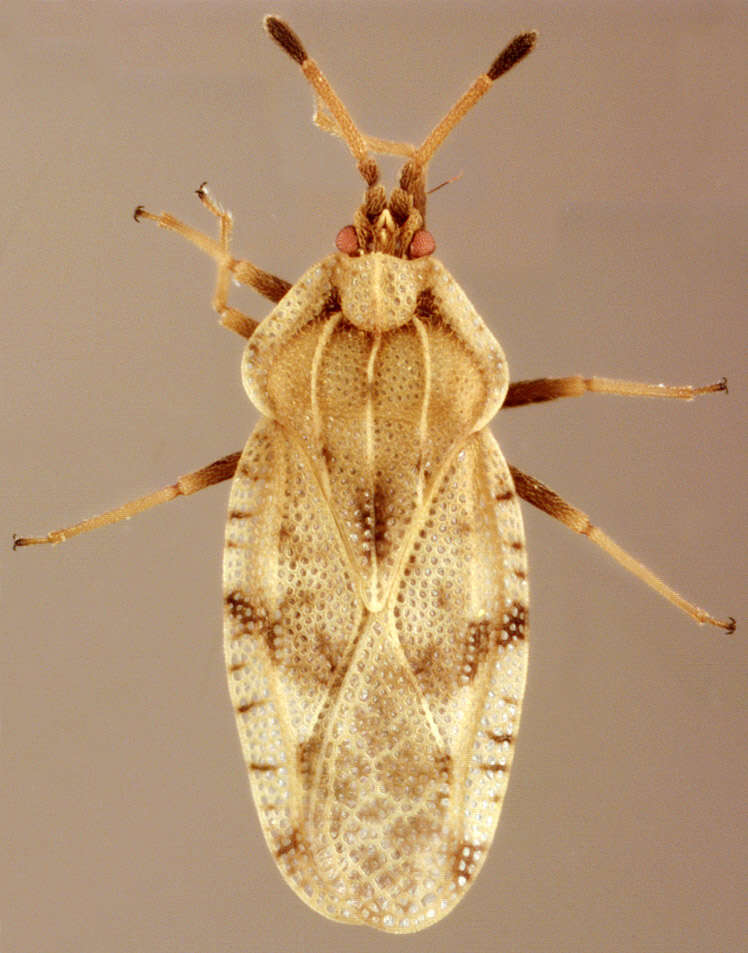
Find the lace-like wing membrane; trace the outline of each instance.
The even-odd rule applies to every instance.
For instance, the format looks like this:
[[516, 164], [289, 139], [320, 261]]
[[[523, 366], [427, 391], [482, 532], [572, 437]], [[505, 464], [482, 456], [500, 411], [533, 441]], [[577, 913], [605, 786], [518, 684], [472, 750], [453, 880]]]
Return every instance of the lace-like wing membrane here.
[[393, 269], [388, 316], [364, 314], [364, 306], [339, 291], [357, 278], [369, 308], [370, 257], [343, 262], [333, 255], [306, 274], [260, 327], [246, 348], [245, 386], [265, 415], [244, 450], [232, 489], [225, 550], [226, 656], [240, 737], [266, 840], [286, 880], [311, 906], [330, 918], [408, 933], [449, 913], [485, 859], [498, 819], [513, 753], [526, 667], [526, 570], [521, 517], [507, 466], [485, 425], [500, 404], [507, 384], [503, 353], [451, 277], [432, 259]]

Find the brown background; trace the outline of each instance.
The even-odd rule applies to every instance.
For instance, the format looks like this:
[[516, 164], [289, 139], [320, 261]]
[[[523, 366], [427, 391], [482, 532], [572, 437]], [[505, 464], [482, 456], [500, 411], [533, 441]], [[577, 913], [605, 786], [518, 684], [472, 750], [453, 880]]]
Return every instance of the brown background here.
[[[305, 908], [283, 884], [265, 847], [250, 799], [225, 689], [220, 641], [220, 558], [226, 486], [55, 549], [3, 553], [4, 808], [10, 841], [2, 891], [6, 953], [138, 953], [268, 951], [734, 951], [745, 949], [746, 627], [731, 640], [693, 624], [584, 541], [537, 513], [527, 513], [532, 575], [534, 644], [523, 727], [502, 822], [484, 872], [456, 912], [426, 934], [400, 939], [331, 924]], [[531, 25], [543, 33], [535, 54], [499, 84], [442, 149], [432, 167], [432, 184], [463, 170], [464, 178], [432, 197], [430, 223], [441, 257], [501, 339], [515, 378], [578, 372], [674, 382], [707, 382], [727, 374], [732, 392], [683, 405], [597, 397], [505, 412], [495, 426], [509, 458], [584, 507], [619, 540], [690, 597], [746, 623], [745, 449], [746, 7], [728, 3], [284, 3], [277, 7], [293, 23], [367, 132], [417, 140], [514, 33]], [[263, 3], [13, 3], [2, 9], [2, 233], [3, 535], [45, 531], [138, 495], [242, 445], [254, 420], [239, 381], [240, 340], [216, 327], [210, 308], [213, 266], [180, 240], [129, 218], [137, 202], [213, 227], [191, 192], [204, 178], [236, 214], [236, 250], [290, 280], [329, 251], [338, 228], [349, 221], [363, 187], [343, 146], [311, 127], [311, 95], [294, 66], [262, 34]], [[268, 303], [237, 291], [233, 301], [262, 316]]]

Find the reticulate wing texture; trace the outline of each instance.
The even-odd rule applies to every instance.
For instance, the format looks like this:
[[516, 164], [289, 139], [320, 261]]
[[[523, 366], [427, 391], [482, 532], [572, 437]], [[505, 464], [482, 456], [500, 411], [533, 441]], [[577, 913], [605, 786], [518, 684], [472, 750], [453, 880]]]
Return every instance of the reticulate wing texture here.
[[231, 495], [224, 564], [226, 657], [241, 743], [265, 837], [285, 879], [310, 906], [329, 918], [395, 932], [415, 932], [447, 914], [472, 882], [485, 858], [501, 809], [513, 752], [526, 671], [527, 581], [521, 517], [508, 470], [495, 441], [485, 429], [471, 435], [425, 491], [419, 507], [406, 508], [392, 535], [399, 543], [382, 604], [371, 607], [366, 576], [343, 538], [347, 530], [314, 461], [301, 442], [276, 422], [263, 421], [251, 437], [240, 462]]

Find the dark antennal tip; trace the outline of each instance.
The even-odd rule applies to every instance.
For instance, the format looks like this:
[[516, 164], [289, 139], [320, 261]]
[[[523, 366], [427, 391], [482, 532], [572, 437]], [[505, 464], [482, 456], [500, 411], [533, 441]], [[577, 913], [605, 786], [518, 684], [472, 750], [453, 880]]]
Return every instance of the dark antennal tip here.
[[272, 15], [267, 15], [264, 19], [265, 28], [274, 41], [293, 59], [301, 66], [308, 57], [303, 45], [298, 37], [290, 27], [279, 17]]
[[494, 81], [524, 58], [535, 46], [538, 36], [537, 31], [529, 31], [515, 37], [499, 55], [494, 61], [487, 73], [489, 78]]

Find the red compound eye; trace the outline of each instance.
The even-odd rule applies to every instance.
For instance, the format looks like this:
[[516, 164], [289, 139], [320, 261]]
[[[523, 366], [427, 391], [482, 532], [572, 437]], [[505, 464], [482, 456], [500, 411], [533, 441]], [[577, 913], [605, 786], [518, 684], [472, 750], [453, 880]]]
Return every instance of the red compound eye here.
[[337, 235], [335, 241], [336, 248], [342, 253], [350, 255], [354, 255], [359, 249], [358, 240], [355, 229], [352, 225], [347, 225], [340, 230]]
[[411, 241], [409, 249], [409, 257], [412, 259], [423, 257], [430, 255], [434, 252], [436, 246], [434, 237], [430, 232], [424, 229], [421, 229], [416, 232]]

